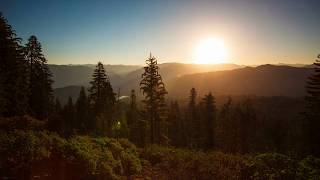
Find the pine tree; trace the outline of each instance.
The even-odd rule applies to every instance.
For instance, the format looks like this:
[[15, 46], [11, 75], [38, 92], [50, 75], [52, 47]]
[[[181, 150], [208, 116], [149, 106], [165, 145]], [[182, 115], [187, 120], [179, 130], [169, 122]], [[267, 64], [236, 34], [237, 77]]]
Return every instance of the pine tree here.
[[28, 98], [27, 79], [25, 67], [26, 63], [23, 56], [22, 46], [20, 45], [21, 39], [17, 37], [15, 33], [10, 26], [5, 18], [3, 17], [0, 11], [0, 74], [0, 116], [9, 116], [22, 115], [26, 113], [28, 108]]
[[214, 128], [216, 116], [216, 112], [215, 101], [214, 96], [210, 93], [206, 95], [205, 96], [202, 100], [201, 104], [202, 108], [201, 109], [203, 120], [204, 138], [204, 148], [207, 149], [213, 148], [214, 144]]
[[247, 98], [240, 103], [239, 103], [237, 107], [236, 108], [236, 116], [238, 125], [237, 125], [239, 130], [238, 135], [237, 135], [239, 139], [238, 146], [241, 153], [246, 153], [254, 149], [254, 147], [256, 139], [256, 128], [257, 128], [256, 124], [257, 122], [256, 113], [253, 105], [251, 99]]
[[162, 127], [165, 113], [165, 96], [167, 93], [165, 86], [159, 73], [159, 69], [156, 58], [151, 55], [146, 61], [147, 66], [144, 67], [144, 72], [142, 75], [142, 79], [140, 83], [140, 88], [145, 96], [145, 100], [143, 100], [145, 107], [145, 112], [146, 118], [150, 125], [150, 142], [159, 144], [161, 140], [164, 136], [163, 132], [159, 132], [164, 128]]
[[136, 124], [136, 122], [138, 119], [138, 112], [137, 108], [136, 99], [135, 90], [131, 90], [130, 101], [130, 105], [129, 109], [127, 113], [127, 123], [129, 127], [129, 129], [132, 125]]
[[100, 124], [101, 129], [100, 133], [106, 133], [111, 136], [111, 131], [113, 124], [113, 115], [115, 101], [116, 101], [112, 86], [111, 87], [110, 81], [101, 62], [98, 62], [98, 64], [95, 69], [93, 75], [93, 80], [90, 82], [91, 86], [89, 90], [89, 103], [93, 111], [94, 117], [95, 115], [95, 120], [91, 126], [96, 128], [97, 130], [97, 125]]
[[74, 132], [75, 122], [75, 110], [72, 98], [70, 96], [68, 99], [68, 102], [64, 107], [62, 112], [63, 116], [63, 127], [65, 135], [69, 136], [70, 135]]
[[141, 118], [141, 115], [139, 110], [137, 106], [137, 104], [135, 90], [131, 90], [130, 101], [130, 105], [128, 110], [126, 114], [126, 117], [129, 130], [129, 139], [135, 144], [140, 147], [144, 147], [146, 143], [146, 121]]
[[53, 97], [53, 91], [51, 86], [53, 82], [51, 78], [52, 75], [48, 67], [46, 59], [42, 53], [41, 43], [37, 40], [36, 36], [30, 36], [27, 43], [24, 48], [24, 54], [27, 61], [29, 82], [29, 105], [31, 110], [31, 114], [40, 119], [43, 119], [48, 117], [51, 104]]
[[200, 123], [198, 116], [197, 101], [196, 103], [197, 93], [194, 87], [190, 91], [189, 101], [187, 109], [186, 116], [187, 127], [186, 128], [188, 137], [187, 135], [187, 139], [188, 145], [190, 147], [197, 147], [199, 143], [200, 133], [201, 129], [200, 131], [201, 126]]
[[75, 127], [77, 129], [82, 133], [88, 132], [89, 124], [89, 106], [87, 97], [84, 86], [83, 88], [82, 86], [77, 100], [75, 105], [76, 115], [75, 113], [76, 118]]
[[231, 98], [229, 98], [227, 102], [221, 107], [221, 111], [220, 111], [216, 129], [217, 131], [216, 146], [217, 144], [221, 150], [228, 152], [236, 152], [237, 150], [237, 146], [236, 142], [237, 138], [237, 130], [238, 126], [235, 120], [236, 120], [234, 114], [235, 114], [233, 102]]
[[173, 102], [171, 102], [169, 111], [168, 115], [169, 131], [169, 138], [171, 142], [172, 145], [179, 147], [183, 146], [185, 142], [184, 125], [182, 119], [180, 110], [179, 105], [177, 101]]
[[318, 55], [318, 60], [317, 58], [314, 64], [314, 72], [309, 78], [307, 82], [307, 92], [308, 94], [306, 98], [307, 104], [306, 120], [305, 125], [306, 126], [304, 131], [306, 135], [305, 136], [306, 141], [310, 147], [309, 146], [309, 151], [314, 154], [319, 155], [320, 153], [320, 147], [319, 143], [320, 135], [319, 131], [320, 125], [320, 55]]
[[52, 131], [58, 132], [58, 133], [62, 134], [64, 133], [63, 128], [63, 124], [62, 109], [61, 104], [58, 98], [56, 98], [52, 112], [50, 115], [48, 123], [48, 129]]

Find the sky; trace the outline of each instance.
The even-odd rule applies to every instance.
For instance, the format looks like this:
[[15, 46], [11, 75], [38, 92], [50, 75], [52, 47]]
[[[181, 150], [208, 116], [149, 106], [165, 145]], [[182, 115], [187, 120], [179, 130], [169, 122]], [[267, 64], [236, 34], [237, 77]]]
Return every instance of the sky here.
[[195, 50], [203, 40], [210, 38], [218, 38], [223, 40], [228, 53], [226, 62], [245, 65], [272, 64], [282, 63], [295, 64], [309, 64], [313, 62], [320, 51], [320, 1], [316, 0], [202, 0], [123, 0], [110, 1], [104, 0], [99, 1], [95, 0], [80, 1], [70, 0], [42, 0], [36, 1], [28, 0], [0, 0], [0, 10], [16, 32], [25, 42], [30, 35], [36, 35], [42, 44], [44, 53], [50, 64], [94, 64], [101, 60], [104, 64], [143, 64], [151, 51], [160, 63], [170, 62], [189, 63], [193, 62]]

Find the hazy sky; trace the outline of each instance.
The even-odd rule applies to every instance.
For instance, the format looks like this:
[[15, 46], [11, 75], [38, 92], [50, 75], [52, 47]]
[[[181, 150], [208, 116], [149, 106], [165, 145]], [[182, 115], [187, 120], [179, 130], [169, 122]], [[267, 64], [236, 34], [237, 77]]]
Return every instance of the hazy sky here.
[[192, 62], [192, 56], [200, 41], [212, 37], [217, 37], [224, 40], [229, 53], [228, 62], [242, 64], [283, 63], [312, 63], [320, 50], [320, 0], [234, 0], [208, 1], [196, 0], [192, 1], [184, 0], [161, 0], [157, 1], [149, 0], [142, 1], [136, 0], [99, 1], [91, 0], [84, 1], [62, 0], [41, 0], [37, 1], [27, 0], [0, 0], [0, 9], [13, 27], [18, 35], [25, 40], [31, 35], [35, 35], [40, 39], [49, 63], [62, 64], [74, 64], [95, 63], [100, 60], [106, 64], [143, 64], [150, 51], [157, 57], [160, 62], [178, 62], [187, 63]]

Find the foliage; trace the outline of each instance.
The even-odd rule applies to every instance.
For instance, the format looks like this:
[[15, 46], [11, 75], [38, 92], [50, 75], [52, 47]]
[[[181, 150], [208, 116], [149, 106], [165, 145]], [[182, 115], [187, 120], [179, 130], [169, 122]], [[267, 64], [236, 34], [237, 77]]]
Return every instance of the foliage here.
[[94, 118], [95, 121], [92, 121], [90, 127], [92, 127], [92, 130], [97, 130], [98, 128], [100, 134], [104, 135], [106, 134], [110, 136], [112, 134], [111, 132], [111, 128], [113, 124], [113, 114], [115, 101], [116, 101], [112, 86], [111, 86], [109, 78], [106, 73], [103, 64], [99, 61], [94, 72], [92, 76], [93, 80], [90, 82], [91, 86], [89, 89], [89, 103], [90, 107], [92, 110]]
[[244, 157], [218, 152], [205, 153], [200, 151], [187, 150], [179, 149], [168, 148], [157, 146], [151, 146], [142, 153], [142, 157], [148, 160], [154, 166], [159, 168], [166, 178], [171, 179], [242, 179], [245, 175], [246, 161]]
[[320, 155], [320, 147], [319, 143], [320, 133], [319, 134], [320, 123], [319, 118], [320, 120], [320, 55], [318, 55], [317, 59], [314, 64], [314, 72], [309, 78], [307, 82], [307, 89], [306, 89], [308, 94], [306, 98], [307, 104], [307, 112], [305, 113], [306, 117], [305, 121], [307, 122], [305, 124], [304, 122], [305, 130], [303, 131], [307, 132], [305, 135], [305, 139], [308, 143], [307, 144], [309, 147], [309, 152], [313, 154]]
[[59, 179], [64, 176], [68, 179], [93, 178], [93, 177], [107, 179], [118, 179], [123, 176], [129, 176], [138, 172], [141, 170], [141, 164], [135, 146], [126, 140], [121, 139], [118, 141], [114, 139], [106, 138], [94, 138], [86, 136], [74, 136], [69, 139], [62, 138], [56, 134], [43, 131], [32, 131], [14, 130], [16, 131], [0, 132], [0, 141], [1, 145], [0, 150], [0, 170], [1, 176], [28, 177], [46, 174]]
[[250, 170], [251, 168], [253, 174], [250, 176], [254, 179], [294, 179], [296, 176], [295, 171], [297, 170], [296, 161], [295, 161], [289, 157], [281, 154], [275, 153], [265, 153], [267, 154], [262, 154], [255, 156], [252, 160], [250, 164]]
[[89, 108], [89, 104], [85, 89], [84, 87], [81, 87], [81, 89], [77, 100], [75, 104], [75, 117], [76, 121], [74, 125], [74, 129], [75, 127], [81, 133], [83, 133], [88, 132], [88, 128], [90, 124], [89, 120], [90, 120]]
[[0, 11], [0, 63], [0, 116], [9, 117], [19, 115], [23, 115], [27, 112], [28, 108], [28, 92], [27, 81], [28, 83], [26, 68], [26, 63], [24, 59], [23, 54], [21, 43], [21, 39], [17, 37], [14, 31]]
[[150, 146], [141, 152], [142, 157], [150, 162], [154, 171], [158, 171], [161, 175], [163, 179], [242, 179], [319, 179], [320, 165], [320, 159], [310, 156], [300, 160], [282, 154], [274, 153], [269, 153], [254, 155], [245, 155], [224, 153], [217, 151], [206, 152], [172, 148], [157, 146]]
[[0, 116], [0, 129], [3, 130], [10, 130], [14, 129], [27, 130], [40, 130], [45, 128], [46, 127], [46, 123], [43, 121], [38, 120], [30, 116], [26, 115], [24, 116], [17, 116], [9, 118], [1, 118]]
[[153, 143], [160, 144], [164, 132], [162, 131], [163, 127], [163, 123], [165, 112], [165, 96], [167, 93], [165, 86], [159, 73], [159, 67], [156, 58], [151, 55], [146, 61], [147, 66], [144, 67], [144, 72], [142, 75], [142, 79], [140, 83], [140, 88], [145, 96], [145, 98], [143, 101], [145, 105], [145, 117], [148, 122], [150, 126], [150, 141], [153, 145]]
[[51, 78], [52, 76], [47, 64], [47, 61], [43, 54], [41, 45], [36, 36], [32, 35], [23, 49], [24, 55], [26, 62], [27, 66], [28, 78], [29, 98], [30, 114], [39, 119], [48, 118], [50, 109], [52, 104], [53, 96], [53, 91], [51, 86], [53, 82]]
[[93, 80], [90, 82], [91, 86], [89, 89], [89, 100], [90, 104], [94, 110], [94, 114], [98, 115], [109, 109], [110, 111], [110, 109], [115, 102], [115, 94], [113, 91], [109, 78], [106, 74], [103, 64], [99, 61], [98, 63], [95, 70], [92, 76]]
[[312, 156], [309, 156], [305, 158], [298, 163], [298, 174], [301, 179], [320, 179], [320, 159]]

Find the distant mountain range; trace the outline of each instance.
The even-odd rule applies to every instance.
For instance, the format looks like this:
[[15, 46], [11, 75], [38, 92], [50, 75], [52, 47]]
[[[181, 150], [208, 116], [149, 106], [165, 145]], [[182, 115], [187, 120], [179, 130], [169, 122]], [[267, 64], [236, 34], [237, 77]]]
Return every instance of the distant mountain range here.
[[[69, 86], [88, 86], [90, 81], [91, 81], [92, 75], [96, 65], [92, 65], [88, 64], [90, 65], [49, 65], [49, 69], [50, 69], [53, 75], [54, 85], [53, 83], [53, 88], [59, 88]], [[141, 66], [129, 65], [105, 65], [105, 68], [110, 78], [114, 83], [118, 82], [122, 80], [121, 78], [127, 74], [138, 69], [139, 69], [143, 68]]]
[[[160, 64], [160, 71], [169, 93], [168, 96], [178, 98], [187, 97], [191, 88], [194, 87], [198, 90], [199, 96], [210, 91], [216, 95], [246, 95], [269, 96], [283, 96], [300, 97], [305, 95], [305, 86], [307, 78], [312, 72], [312, 66], [308, 65], [290, 66], [282, 64], [276, 65], [262, 65], [254, 67], [248, 67], [232, 64], [203, 65], [171, 63]], [[70, 95], [74, 100], [77, 97], [81, 86], [88, 87], [95, 65], [50, 65], [49, 67], [54, 76], [54, 95], [60, 99], [64, 104]], [[139, 90], [139, 83], [143, 70], [143, 66], [115, 65], [106, 65], [105, 67], [115, 91], [121, 90], [121, 95], [128, 95], [131, 89]]]
[[211, 92], [217, 95], [246, 95], [269, 96], [284, 96], [299, 97], [304, 96], [306, 92], [305, 89], [307, 79], [314, 69], [303, 67], [280, 66], [270, 65], [262, 65], [255, 67], [248, 67], [232, 70], [193, 74], [180, 77], [168, 83], [168, 89], [170, 89], [170, 96], [178, 97], [181, 96], [185, 96], [189, 93], [188, 89], [195, 87], [198, 91], [200, 95], [206, 93]]

